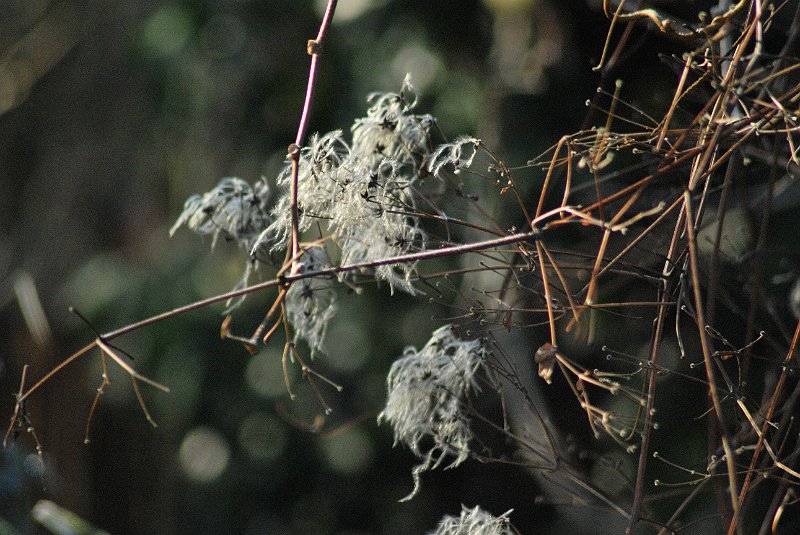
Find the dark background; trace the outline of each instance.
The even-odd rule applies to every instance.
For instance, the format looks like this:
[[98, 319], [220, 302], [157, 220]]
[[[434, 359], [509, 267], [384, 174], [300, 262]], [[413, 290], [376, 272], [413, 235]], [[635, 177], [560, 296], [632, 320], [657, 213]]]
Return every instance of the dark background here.
[[[233, 287], [244, 269], [244, 254], [223, 243], [209, 254], [208, 242], [182, 229], [171, 240], [167, 234], [188, 195], [208, 190], [223, 176], [237, 176], [249, 181], [277, 176], [298, 123], [309, 63], [304, 44], [317, 33], [323, 2], [223, 0], [110, 2], [7, 0], [0, 9], [0, 396], [3, 415], [10, 415], [24, 364], [30, 364], [28, 385], [94, 338], [90, 329], [66, 309], [75, 306], [102, 332]], [[549, 511], [533, 505], [536, 487], [515, 470], [472, 463], [455, 471], [426, 474], [422, 493], [410, 503], [396, 503], [411, 490], [412, 455], [391, 447], [390, 429], [374, 424], [385, 398], [385, 371], [406, 344], [423, 345], [442, 310], [381, 290], [348, 302], [329, 333], [330, 354], [316, 366], [345, 387], [343, 394], [322, 388], [334, 411], [317, 435], [307, 429], [322, 412], [312, 392], [300, 384], [298, 401], [287, 399], [280, 367], [280, 342], [252, 358], [237, 345], [219, 340], [220, 304], [147, 327], [118, 340], [141, 372], [171, 387], [171, 395], [143, 386], [144, 397], [160, 427], [149, 427], [125, 375], [111, 365], [111, 382], [91, 422], [89, 445], [82, 443], [91, 403], [102, 376], [97, 350], [71, 365], [30, 398], [28, 407], [45, 455], [41, 468], [31, 436], [25, 433], [1, 456], [0, 512], [21, 534], [35, 531], [28, 512], [37, 499], [46, 497], [112, 533], [421, 533], [434, 528], [441, 516], [479, 503], [496, 516], [513, 507], [515, 524], [523, 528]], [[418, 111], [435, 115], [446, 135], [475, 134], [512, 162], [523, 163], [581, 125], [597, 84], [613, 87], [613, 76], [627, 75], [631, 98], [649, 107], [668, 103], [670, 74], [651, 51], [664, 42], [637, 32], [628, 64], [637, 68], [601, 76], [594, 72], [608, 25], [596, 3], [543, 1], [342, 1], [322, 61], [310, 132], [346, 128], [365, 111], [368, 92], [397, 90], [408, 71], [423, 94]], [[33, 281], [46, 317], [37, 337], [21, 312], [19, 295], [26, 280]], [[235, 324], [243, 333], [255, 326], [274, 294], [252, 295], [236, 315]]]

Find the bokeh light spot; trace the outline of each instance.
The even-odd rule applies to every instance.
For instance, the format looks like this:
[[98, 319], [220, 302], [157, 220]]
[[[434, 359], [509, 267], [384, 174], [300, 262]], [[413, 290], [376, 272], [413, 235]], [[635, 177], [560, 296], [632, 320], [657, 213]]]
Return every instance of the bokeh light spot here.
[[369, 355], [372, 346], [363, 328], [354, 322], [350, 321], [337, 321], [327, 333], [326, 338], [327, 355], [326, 364], [341, 372], [355, 372], [363, 366]]
[[434, 53], [418, 44], [411, 44], [400, 49], [393, 59], [391, 65], [392, 71], [396, 79], [402, 80], [407, 73], [412, 75], [412, 82], [419, 90], [423, 90], [433, 82], [442, 69], [442, 62]]
[[246, 417], [239, 428], [238, 439], [241, 448], [255, 461], [266, 463], [272, 463], [279, 459], [284, 452], [288, 441], [288, 431], [284, 422], [269, 414], [262, 412], [253, 412]]
[[352, 429], [346, 432], [338, 433], [322, 438], [320, 442], [321, 453], [328, 466], [334, 471], [345, 474], [350, 474], [362, 471], [371, 463], [374, 453], [374, 445], [369, 435], [361, 429]]
[[224, 437], [216, 430], [205, 427], [198, 427], [187, 433], [182, 442], [179, 451], [179, 458], [180, 464], [186, 476], [191, 480], [198, 483], [208, 483], [218, 478], [225, 471], [230, 459], [230, 448]]
[[[369, 10], [379, 6], [384, 3], [382, 0], [340, 0], [337, 5], [334, 17], [335, 22], [343, 22], [353, 20], [359, 17]], [[320, 16], [324, 14], [328, 4], [328, 0], [317, 0], [315, 7]]]
[[191, 20], [187, 12], [175, 6], [165, 6], [155, 12], [145, 23], [142, 36], [144, 45], [157, 56], [171, 56], [180, 51], [189, 40], [192, 30]]
[[[281, 360], [281, 354], [276, 350], [268, 346], [267, 348], [251, 358], [247, 366], [245, 373], [247, 384], [255, 393], [267, 399], [277, 398], [285, 396], [287, 392]], [[296, 371], [293, 366], [289, 366], [288, 371], [291, 382]]]

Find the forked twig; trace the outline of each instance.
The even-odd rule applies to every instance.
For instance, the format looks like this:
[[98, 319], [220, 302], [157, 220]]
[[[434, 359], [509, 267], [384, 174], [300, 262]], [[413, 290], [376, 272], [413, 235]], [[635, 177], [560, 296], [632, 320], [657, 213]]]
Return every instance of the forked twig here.
[[24, 398], [24, 389], [29, 365], [25, 364], [23, 368], [19, 389], [15, 396], [16, 401], [13, 413], [3, 440], [3, 447], [7, 448], [9, 439], [13, 434], [15, 438], [18, 433], [24, 430], [32, 436], [40, 463], [43, 463], [43, 448], [28, 414]]

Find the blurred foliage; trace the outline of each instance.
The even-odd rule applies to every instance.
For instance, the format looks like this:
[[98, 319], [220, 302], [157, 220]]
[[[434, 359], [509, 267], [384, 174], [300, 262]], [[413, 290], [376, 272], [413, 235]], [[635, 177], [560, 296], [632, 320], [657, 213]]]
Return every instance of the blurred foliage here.
[[[245, 256], [222, 243], [210, 255], [198, 237], [183, 232], [170, 239], [166, 235], [187, 196], [207, 190], [223, 176], [275, 178], [297, 127], [307, 78], [306, 40], [316, 34], [324, 2], [222, 0], [103, 2], [95, 0], [8, 0], [0, 10], [0, 364], [4, 413], [10, 414], [24, 364], [36, 379], [94, 336], [87, 326], [66, 311], [74, 305], [102, 332], [231, 288], [240, 278]], [[299, 398], [289, 401], [283, 382], [278, 344], [250, 357], [238, 346], [218, 339], [221, 304], [189, 313], [132, 333], [117, 342], [134, 357], [137, 369], [172, 389], [169, 395], [144, 387], [144, 397], [160, 427], [152, 430], [142, 414], [127, 378], [116, 370], [92, 420], [88, 446], [82, 443], [91, 401], [102, 377], [97, 353], [83, 358], [50, 384], [29, 403], [44, 450], [44, 467], [25, 433], [0, 457], [0, 514], [22, 534], [35, 531], [28, 513], [36, 498], [44, 495], [110, 533], [226, 533], [405, 534], [431, 530], [444, 513], [457, 514], [461, 504], [479, 504], [498, 513], [516, 505], [515, 526], [546, 524], [552, 508], [531, 508], [537, 491], [532, 481], [508, 467], [476, 465], [426, 477], [425, 491], [409, 503], [395, 503], [410, 491], [411, 454], [392, 448], [388, 429], [377, 428], [374, 420], [384, 403], [386, 370], [406, 344], [421, 346], [431, 333], [431, 318], [445, 317], [449, 311], [377, 288], [345, 302], [329, 334], [330, 355], [316, 363], [318, 370], [345, 387], [342, 394], [320, 386], [334, 413], [326, 417], [313, 391], [293, 375]], [[595, 2], [542, 0], [503, 1], [341, 0], [322, 66], [310, 131], [344, 128], [364, 111], [368, 92], [396, 89], [409, 71], [423, 95], [419, 108], [436, 116], [446, 135], [473, 133], [512, 161], [526, 162], [582, 123], [601, 76], [590, 69], [598, 60], [608, 24]], [[666, 109], [672, 90], [654, 81], [674, 79], [669, 67], [646, 59], [665, 46], [661, 36], [639, 32], [631, 53], [613, 75], [626, 77], [629, 101], [647, 110]], [[43, 346], [34, 342], [18, 306], [13, 280], [21, 272], [34, 279], [54, 339]], [[256, 325], [274, 294], [250, 296], [235, 318], [236, 325]], [[541, 176], [529, 180], [531, 189], [541, 186]]]
[[[101, 331], [231, 288], [241, 275], [244, 256], [223, 244], [210, 256], [199, 239], [182, 232], [170, 241], [166, 233], [188, 194], [205, 190], [222, 176], [275, 177], [296, 128], [307, 76], [305, 41], [316, 33], [321, 11], [320, 3], [287, 1], [169, 2], [5, 1], [0, 22], [0, 341], [3, 407], [9, 408], [24, 364], [31, 364], [30, 377], [37, 378], [93, 334], [65, 308], [75, 306]], [[253, 357], [218, 339], [221, 305], [188, 314], [126, 336], [118, 345], [133, 355], [138, 369], [173, 389], [167, 396], [145, 387], [144, 396], [160, 428], [149, 428], [126, 377], [111, 367], [111, 383], [93, 418], [86, 447], [82, 439], [91, 400], [101, 380], [98, 354], [85, 357], [47, 387], [29, 407], [45, 452], [43, 473], [26, 434], [3, 454], [1, 513], [23, 532], [30, 532], [32, 497], [43, 495], [112, 533], [418, 533], [435, 526], [442, 511], [459, 511], [459, 502], [442, 487], [411, 505], [395, 505], [409, 491], [411, 455], [392, 449], [387, 429], [376, 429], [375, 418], [383, 403], [385, 370], [406, 343], [423, 343], [435, 308], [415, 307], [411, 299], [391, 299], [379, 288], [358, 302], [345, 302], [347, 313], [330, 330], [331, 353], [319, 368], [346, 388], [344, 394], [322, 391], [334, 410], [315, 435], [308, 430], [320, 422], [321, 408], [313, 394], [298, 382], [298, 400], [288, 400], [276, 348], [269, 347]], [[429, 108], [454, 132], [476, 130], [484, 87], [483, 71], [491, 40], [491, 16], [479, 2], [363, 2], [343, 0], [324, 60], [311, 125], [312, 132], [339, 128], [363, 113], [368, 92], [398, 88], [406, 72], [413, 71]], [[26, 273], [34, 280], [53, 335], [53, 342], [41, 348], [31, 338], [15, 298], [13, 274]], [[235, 321], [256, 323], [269, 294], [250, 297]], [[448, 473], [441, 481], [456, 486], [462, 476]]]

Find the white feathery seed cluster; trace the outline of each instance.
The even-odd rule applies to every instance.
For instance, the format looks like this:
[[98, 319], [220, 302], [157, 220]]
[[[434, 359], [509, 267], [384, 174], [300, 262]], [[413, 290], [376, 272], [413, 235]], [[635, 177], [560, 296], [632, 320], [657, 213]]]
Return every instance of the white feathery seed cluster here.
[[481, 141], [471, 136], [461, 136], [450, 143], [445, 143], [440, 145], [431, 153], [426, 162], [426, 167], [431, 174], [438, 177], [441, 175], [442, 170], [449, 166], [453, 166], [453, 171], [456, 175], [463, 169], [469, 168], [472, 164]]
[[[430, 173], [440, 178], [443, 169], [452, 167], [455, 173], [471, 164], [479, 145], [479, 140], [464, 136], [433, 149], [429, 133], [436, 120], [431, 116], [412, 113], [418, 99], [407, 75], [399, 93], [374, 93], [368, 97], [369, 107], [366, 116], [355, 121], [352, 127], [352, 141], [349, 145], [341, 130], [312, 136], [301, 152], [298, 171], [299, 233], [325, 234], [341, 264], [377, 261], [425, 249], [426, 240], [417, 216], [415, 188], [420, 174]], [[288, 163], [276, 180], [280, 192], [270, 208], [270, 189], [262, 178], [253, 186], [238, 178], [225, 178], [208, 193], [189, 197], [183, 211], [170, 231], [171, 236], [183, 225], [200, 234], [213, 236], [212, 245], [221, 237], [235, 241], [251, 255], [238, 288], [244, 288], [260, 263], [271, 263], [289, 248], [291, 237], [291, 196], [292, 166]], [[287, 319], [296, 331], [296, 337], [307, 340], [313, 352], [322, 351], [326, 326], [335, 311], [335, 292], [331, 278], [317, 281], [307, 280], [294, 283], [287, 297]], [[395, 288], [411, 294], [420, 293], [413, 285], [417, 264], [409, 263], [379, 266], [371, 270], [376, 279], [386, 281], [393, 293]], [[323, 249], [306, 249], [303, 260], [306, 270], [333, 264]]]
[[[352, 130], [352, 144], [348, 145], [341, 130], [312, 137], [307, 147], [302, 150], [298, 178], [299, 227], [302, 233], [318, 223], [328, 231], [341, 252], [341, 260], [344, 264], [374, 261], [423, 249], [425, 240], [416, 215], [413, 187], [423, 160], [430, 152], [428, 131], [435, 121], [431, 116], [411, 113], [417, 97], [407, 78], [400, 93], [374, 94], [368, 98], [372, 104], [365, 117], [355, 121]], [[291, 180], [291, 166], [287, 166], [278, 178], [278, 184], [285, 192], [271, 212], [275, 221], [263, 231], [255, 246], [265, 241], [277, 249], [286, 249], [290, 237], [291, 222], [288, 192]], [[387, 281], [392, 291], [397, 288], [412, 294], [417, 293], [412, 283], [416, 265], [408, 264], [376, 267], [374, 273], [377, 279]]]
[[[318, 352], [324, 353], [324, 339], [328, 324], [335, 314], [336, 310], [336, 293], [333, 280], [329, 277], [314, 277], [299, 280], [293, 283], [287, 293], [285, 300], [285, 307], [288, 323], [293, 326], [295, 342], [301, 339], [305, 340], [310, 348], [312, 357]], [[326, 268], [332, 264], [324, 248], [316, 246], [306, 249], [302, 257], [303, 271], [314, 271]]]
[[435, 531], [429, 533], [429, 535], [511, 535], [515, 533], [509, 522], [508, 515], [514, 510], [510, 510], [497, 517], [476, 506], [472, 510], [462, 505], [462, 511], [459, 517], [449, 515], [444, 517]]
[[193, 195], [186, 200], [183, 211], [170, 231], [170, 237], [183, 225], [201, 235], [212, 235], [212, 248], [220, 236], [227, 240], [232, 240], [251, 253], [263, 230], [273, 222], [269, 211], [270, 189], [262, 179], [253, 186], [239, 178], [228, 177], [223, 179], [213, 189], [202, 195]]
[[378, 422], [387, 421], [392, 426], [396, 443], [402, 443], [423, 461], [413, 469], [414, 489], [402, 502], [410, 499], [420, 490], [420, 475], [441, 465], [448, 456], [453, 458], [447, 468], [458, 466], [469, 456], [469, 443], [473, 436], [464, 407], [468, 391], [480, 391], [476, 376], [479, 368], [484, 367], [488, 352], [480, 340], [465, 341], [457, 338], [450, 324], [436, 330], [422, 349], [407, 346], [402, 357], [394, 362], [387, 378], [388, 396], [385, 408], [378, 416]]

